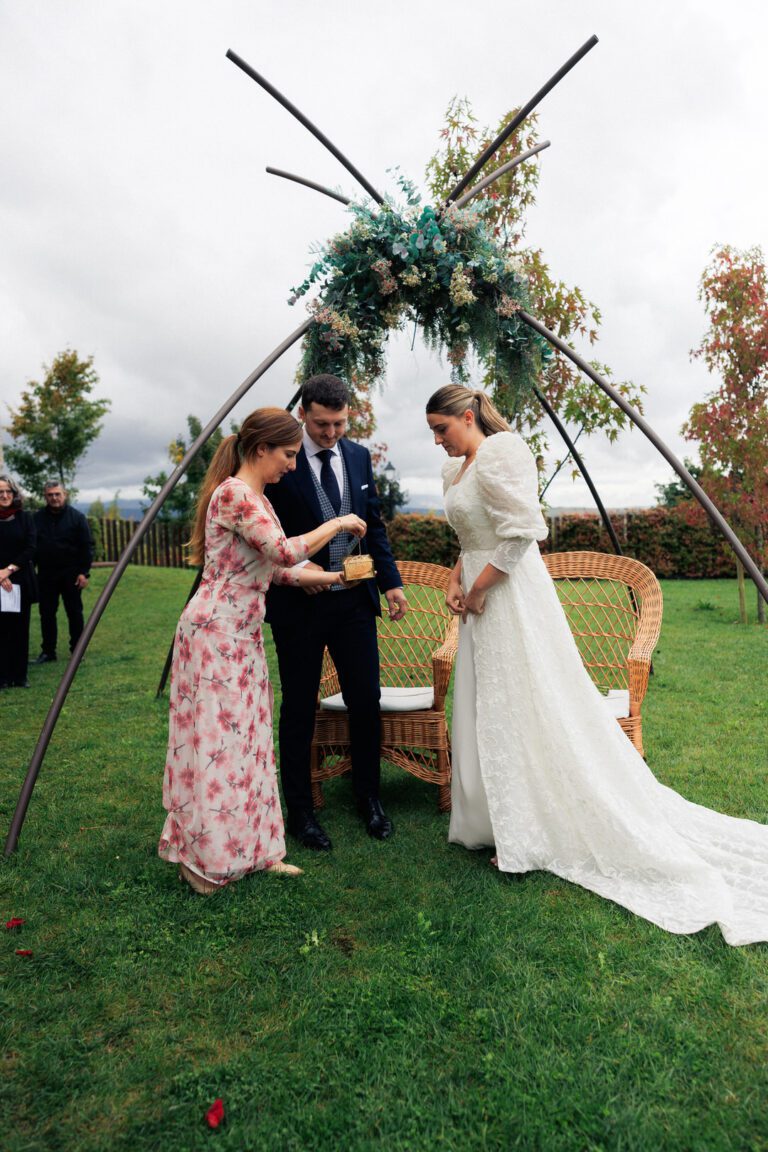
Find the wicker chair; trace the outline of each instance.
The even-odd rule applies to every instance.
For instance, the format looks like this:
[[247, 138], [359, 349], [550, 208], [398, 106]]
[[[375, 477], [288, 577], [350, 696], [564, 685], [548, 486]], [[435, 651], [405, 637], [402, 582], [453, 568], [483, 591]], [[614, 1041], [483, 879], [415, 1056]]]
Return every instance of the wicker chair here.
[[591, 552], [569, 552], [543, 555], [543, 559], [552, 577], [585, 666], [594, 682], [606, 695], [606, 706], [612, 710], [622, 728], [643, 756], [641, 706], [647, 690], [652, 654], [660, 633], [663, 605], [661, 588], [652, 571], [640, 562], [630, 558]]
[[[451, 746], [444, 707], [458, 640], [458, 619], [450, 614], [444, 604], [450, 569], [434, 564], [398, 561], [398, 569], [408, 592], [409, 612], [400, 623], [389, 622], [386, 609], [378, 622], [378, 635], [382, 697], [382, 757], [423, 780], [437, 785], [439, 810], [450, 811]], [[314, 806], [323, 807], [322, 783], [350, 771], [348, 722], [340, 691], [338, 674], [326, 649], [322, 673], [311, 756], [311, 774]]]

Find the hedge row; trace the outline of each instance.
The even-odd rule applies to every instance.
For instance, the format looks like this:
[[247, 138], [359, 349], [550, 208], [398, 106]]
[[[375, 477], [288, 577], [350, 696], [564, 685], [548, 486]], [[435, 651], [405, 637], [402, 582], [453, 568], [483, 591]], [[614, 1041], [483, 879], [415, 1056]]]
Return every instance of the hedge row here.
[[[612, 523], [624, 553], [643, 562], [660, 578], [710, 578], [733, 577], [735, 570], [734, 556], [728, 546], [711, 526], [703, 510], [698, 507], [682, 506], [675, 508], [654, 508], [612, 514]], [[459, 550], [456, 536], [444, 518], [437, 515], [402, 514], [387, 527], [394, 554], [399, 558], [454, 566]], [[585, 550], [612, 553], [614, 549], [597, 513], [573, 513], [549, 517], [550, 535], [540, 546], [544, 552]]]

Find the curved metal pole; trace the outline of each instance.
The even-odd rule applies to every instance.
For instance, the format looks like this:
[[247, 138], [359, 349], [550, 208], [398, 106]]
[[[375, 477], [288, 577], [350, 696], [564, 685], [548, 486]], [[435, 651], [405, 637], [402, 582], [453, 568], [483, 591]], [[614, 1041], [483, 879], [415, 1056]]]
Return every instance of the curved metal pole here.
[[538, 104], [559, 82], [598, 42], [597, 36], [593, 35], [551, 78], [528, 102], [514, 117], [483, 153], [449, 194], [446, 202], [454, 201], [464, 190], [491, 157]]
[[[539, 494], [542, 501], [548, 489], [554, 481], [559, 473], [568, 461], [570, 457], [570, 452], [567, 452], [563, 459], [559, 462]], [[583, 425], [573, 439], [575, 445], [585, 429]]]
[[302, 337], [313, 321], [310, 317], [275, 349], [247, 378], [219, 410], [190, 447], [147, 511], [136, 532], [129, 542], [96, 602], [70, 658], [43, 726], [23, 784], [5, 845], [5, 855], [9, 856], [15, 849], [43, 759], [76, 672], [94, 632], [116, 586], [137, 548], [168, 497], [197, 453], [232, 409], [254, 384], [283, 353]]
[[540, 322], [521, 309], [517, 314], [524, 322], [566, 356], [614, 401], [653, 444], [687, 486], [730, 545], [748, 573], [762, 598], [768, 603], [768, 582], [723, 515], [701, 487], [640, 414], [623, 398], [619, 392], [595, 371], [592, 366]]
[[[158, 699], [163, 695], [168, 678], [171, 670], [175, 643], [175, 634], [171, 641], [156, 693], [156, 699]], [[202, 581], [203, 567], [202, 565], [198, 567], [191, 589], [188, 594], [185, 604], [185, 608], [190, 602], [198, 590]]]
[[462, 208], [466, 203], [492, 183], [538, 153], [551, 146], [551, 142], [547, 139], [501, 166], [481, 181], [472, 189], [453, 203], [455, 208]]
[[590, 491], [607, 532], [610, 538], [616, 554], [622, 556], [623, 552], [609, 516], [581, 457], [559, 417], [545, 396], [535, 385], [533, 390], [537, 398], [565, 442]]
[[267, 173], [282, 177], [317, 191], [340, 202], [345, 205], [349, 205], [351, 201], [343, 195], [332, 190], [313, 181], [277, 168], [266, 166]]
[[236, 53], [230, 49], [226, 52], [227, 57], [256, 82], [301, 123], [333, 154], [379, 205], [384, 203], [383, 198], [373, 186], [343, 154], [304, 114]]

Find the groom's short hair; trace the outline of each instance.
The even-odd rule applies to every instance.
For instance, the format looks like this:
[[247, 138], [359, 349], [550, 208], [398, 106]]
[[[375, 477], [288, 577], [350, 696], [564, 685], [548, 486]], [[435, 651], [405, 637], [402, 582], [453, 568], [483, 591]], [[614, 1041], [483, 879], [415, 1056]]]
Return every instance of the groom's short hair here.
[[331, 374], [318, 374], [309, 378], [302, 387], [301, 394], [301, 404], [306, 412], [312, 403], [337, 411], [349, 405], [349, 392], [347, 387], [341, 379]]

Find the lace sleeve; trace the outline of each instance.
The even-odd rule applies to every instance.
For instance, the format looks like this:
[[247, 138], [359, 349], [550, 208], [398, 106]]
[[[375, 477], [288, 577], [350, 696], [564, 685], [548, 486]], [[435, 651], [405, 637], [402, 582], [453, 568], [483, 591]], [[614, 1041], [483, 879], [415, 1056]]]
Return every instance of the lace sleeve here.
[[525, 442], [516, 433], [497, 433], [485, 440], [478, 450], [476, 458], [477, 480], [488, 513], [496, 531], [499, 543], [491, 563], [502, 572], [509, 572], [520, 559], [532, 541], [545, 539], [548, 531], [538, 500], [538, 478], [534, 457]]
[[281, 568], [289, 568], [308, 558], [308, 550], [303, 536], [287, 539], [265, 501], [264, 504], [246, 484], [224, 486], [219, 490], [216, 508], [216, 518], [218, 522], [234, 531], [250, 548], [260, 553], [273, 564]]

